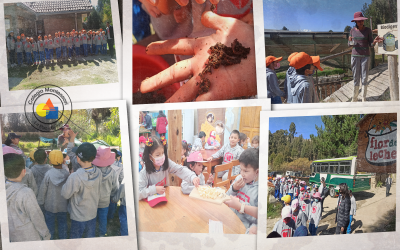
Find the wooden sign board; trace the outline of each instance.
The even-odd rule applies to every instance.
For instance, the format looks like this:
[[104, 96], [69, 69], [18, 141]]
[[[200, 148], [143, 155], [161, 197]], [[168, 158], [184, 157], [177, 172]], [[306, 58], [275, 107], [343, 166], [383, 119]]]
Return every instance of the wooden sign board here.
[[357, 161], [356, 172], [382, 173], [396, 173], [397, 149], [397, 113], [384, 113], [382, 114], [371, 114], [365, 115], [361, 121], [356, 125], [359, 127], [358, 142]]
[[394, 55], [398, 55], [398, 36], [397, 23], [389, 23], [387, 24], [382, 24], [378, 25], [378, 35], [384, 39], [383, 43], [379, 43], [378, 48], [378, 54]]

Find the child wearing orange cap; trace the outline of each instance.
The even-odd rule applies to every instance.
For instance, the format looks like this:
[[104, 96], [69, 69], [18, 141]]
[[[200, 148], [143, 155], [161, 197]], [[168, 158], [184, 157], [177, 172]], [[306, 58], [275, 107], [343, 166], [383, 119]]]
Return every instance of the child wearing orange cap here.
[[57, 32], [55, 34], [56, 37], [54, 39], [54, 46], [56, 50], [56, 54], [57, 62], [58, 64], [60, 57], [61, 59], [61, 40], [59, 36], [61, 35], [59, 34], [61, 33]]
[[268, 98], [271, 98], [271, 104], [282, 104], [281, 97], [285, 97], [285, 93], [284, 92], [280, 90], [277, 76], [275, 70], [280, 68], [280, 63], [279, 63], [282, 59], [282, 57], [277, 58], [273, 56], [269, 56], [265, 58], [266, 64], [266, 74], [267, 88]]
[[54, 47], [54, 42], [50, 33], [48, 36], [48, 58], [49, 62], [53, 63]]
[[70, 59], [72, 58], [73, 46], [73, 42], [72, 33], [72, 31], [70, 35], [70, 32], [67, 32], [66, 35], [67, 44], [68, 58]]
[[80, 55], [84, 56], [83, 40], [82, 34], [83, 36], [83, 29], [80, 33], [79, 31], [80, 45]]
[[32, 43], [31, 45], [30, 40], [29, 38], [26, 40], [25, 47], [26, 61], [27, 65], [32, 65]]
[[16, 49], [17, 57], [17, 61], [19, 66], [22, 66], [23, 60], [22, 53], [23, 55], [23, 47], [22, 43], [21, 38], [20, 36], [17, 36], [17, 41], [15, 45]]
[[80, 53], [79, 54], [80, 42], [80, 37], [79, 39], [78, 34], [79, 33], [75, 32], [74, 31], [73, 40], [75, 51], [75, 58], [78, 58]]
[[97, 31], [96, 34], [95, 38], [96, 42], [96, 49], [95, 53], [97, 56], [100, 51], [101, 53], [101, 44], [102, 38], [99, 31]]
[[48, 36], [46, 35], [44, 35], [44, 51], [46, 58], [46, 59], [45, 63], [47, 64], [49, 60], [49, 56], [48, 41]]
[[22, 32], [21, 37], [22, 46], [22, 50], [23, 54], [22, 52], [23, 63], [26, 62], [27, 58], [25, 58], [25, 50], [26, 38], [24, 34]]
[[38, 45], [36, 41], [35, 41], [31, 36], [30, 41], [32, 45], [33, 60], [33, 64], [36, 65], [38, 65], [39, 60], [38, 59]]
[[38, 49], [40, 57], [41, 64], [44, 64], [45, 62], [44, 46], [44, 41], [43, 41], [41, 36], [39, 34], [38, 39]]
[[90, 29], [87, 33], [87, 40], [88, 54], [92, 54], [92, 32]]
[[83, 30], [82, 33], [83, 33], [82, 36], [82, 41], [83, 45], [84, 55], [86, 58], [88, 55], [88, 37], [86, 33], [86, 30]]
[[67, 59], [67, 39], [65, 35], [65, 33], [66, 32], [62, 31], [60, 41], [61, 39], [61, 44], [62, 56], [62, 60], [66, 61]]
[[287, 90], [291, 92], [292, 98], [292, 103], [312, 103], [315, 98], [313, 89], [314, 85], [312, 81], [313, 80], [308, 77], [313, 75], [315, 71], [316, 67], [312, 64], [319, 62], [319, 56], [312, 57], [304, 52], [300, 52], [292, 57], [289, 65], [295, 68], [296, 72], [296, 76], [294, 78], [290, 83], [290, 88]]
[[93, 31], [91, 33], [91, 54], [93, 55], [95, 54], [96, 44], [96, 38], [95, 40], [96, 33], [97, 32]]
[[[292, 99], [293, 99], [290, 89], [291, 89], [291, 82], [293, 82], [295, 78], [296, 74], [296, 70], [294, 67], [290, 66], [289, 65], [288, 71], [287, 69], [285, 80], [285, 84], [286, 102], [288, 103], [292, 103]], [[293, 56], [294, 56], [299, 53], [297, 52], [295, 52], [290, 55], [289, 56], [287, 60], [288, 60], [289, 64], [291, 60]]]
[[105, 31], [102, 31], [102, 54], [105, 55], [107, 54], [107, 36], [105, 35]]

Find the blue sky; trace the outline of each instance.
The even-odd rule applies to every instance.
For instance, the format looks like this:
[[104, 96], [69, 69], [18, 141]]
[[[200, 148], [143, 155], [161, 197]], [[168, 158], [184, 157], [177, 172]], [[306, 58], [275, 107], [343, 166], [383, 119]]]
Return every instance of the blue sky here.
[[294, 136], [299, 137], [301, 133], [305, 139], [309, 139], [311, 134], [317, 135], [317, 130], [315, 129], [315, 125], [319, 126], [319, 127], [323, 126], [323, 123], [321, 119], [321, 116], [303, 116], [301, 117], [278, 117], [270, 118], [269, 125], [269, 130], [273, 133], [277, 131], [278, 130], [283, 129], [289, 131], [289, 127], [292, 122], [294, 122], [296, 126], [296, 130], [297, 134]]
[[347, 25], [353, 27], [354, 24], [351, 21], [355, 12], [360, 11], [365, 3], [371, 4], [371, 0], [289, 0], [263, 0], [264, 24], [264, 29], [282, 29], [284, 25], [291, 31], [324, 31], [326, 32], [330, 30], [342, 32]]

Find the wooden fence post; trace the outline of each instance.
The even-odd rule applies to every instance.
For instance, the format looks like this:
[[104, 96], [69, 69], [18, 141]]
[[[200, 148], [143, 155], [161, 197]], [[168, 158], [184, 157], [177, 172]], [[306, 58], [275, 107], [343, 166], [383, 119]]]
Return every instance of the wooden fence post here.
[[[182, 136], [182, 110], [169, 110], [168, 113], [168, 125], [169, 129], [168, 134], [168, 158], [177, 164], [181, 164], [181, 158]], [[180, 182], [181, 182], [180, 178], [173, 174], [170, 174], [169, 177], [171, 186], [180, 186]]]
[[399, 87], [398, 68], [398, 60], [397, 55], [388, 55], [388, 63], [390, 87], [390, 95], [391, 101], [398, 101], [399, 99]]

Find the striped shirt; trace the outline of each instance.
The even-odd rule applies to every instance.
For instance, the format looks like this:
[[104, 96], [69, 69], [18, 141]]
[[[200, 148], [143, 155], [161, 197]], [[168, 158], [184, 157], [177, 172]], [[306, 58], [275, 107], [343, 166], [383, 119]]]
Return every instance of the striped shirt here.
[[365, 26], [363, 30], [359, 30], [355, 27], [350, 31], [350, 35], [355, 43], [352, 50], [352, 56], [365, 57], [369, 57], [370, 55], [370, 47], [373, 47], [373, 37], [372, 32], [370, 28], [366, 27]]

